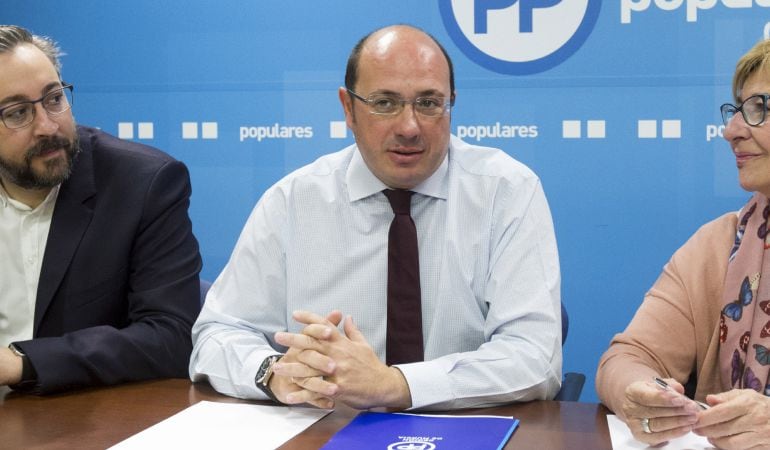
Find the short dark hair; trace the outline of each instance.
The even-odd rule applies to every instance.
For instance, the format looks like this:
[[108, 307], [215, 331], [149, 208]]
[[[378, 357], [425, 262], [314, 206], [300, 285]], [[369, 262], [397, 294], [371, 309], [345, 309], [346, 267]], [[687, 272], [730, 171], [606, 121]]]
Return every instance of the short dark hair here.
[[[388, 27], [382, 27], [371, 32], [360, 39], [353, 48], [348, 58], [347, 63], [345, 77], [345, 87], [351, 90], [355, 90], [355, 85], [358, 78], [358, 68], [361, 51], [368, 40], [372, 35]], [[453, 64], [449, 55], [439, 41], [430, 34], [417, 27], [409, 25], [404, 25], [421, 32], [430, 38], [438, 47], [441, 51], [447, 62], [449, 70], [450, 96], [454, 96], [455, 90]]]
[[49, 59], [56, 69], [57, 73], [61, 73], [61, 65], [60, 58], [63, 54], [55, 41], [47, 37], [35, 35], [23, 28], [15, 25], [0, 25], [0, 54], [12, 51], [18, 46], [24, 44], [32, 44], [42, 51]]

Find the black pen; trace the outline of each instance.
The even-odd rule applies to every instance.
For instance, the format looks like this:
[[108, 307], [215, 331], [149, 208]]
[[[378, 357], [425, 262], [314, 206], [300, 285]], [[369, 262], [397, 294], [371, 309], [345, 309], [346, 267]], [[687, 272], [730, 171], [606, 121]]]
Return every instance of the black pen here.
[[[663, 389], [666, 390], [670, 390], [670, 386], [662, 379], [658, 377], [654, 377], [654, 379], [655, 383]], [[706, 410], [710, 408], [709, 405], [706, 404], [702, 402], [695, 400], [693, 400], [701, 409]]]

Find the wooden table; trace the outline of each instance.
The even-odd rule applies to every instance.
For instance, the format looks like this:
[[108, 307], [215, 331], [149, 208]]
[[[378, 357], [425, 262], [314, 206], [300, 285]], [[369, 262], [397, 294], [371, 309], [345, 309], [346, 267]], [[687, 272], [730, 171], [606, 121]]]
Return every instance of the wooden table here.
[[[0, 449], [105, 449], [202, 400], [225, 402], [245, 402], [218, 394], [207, 384], [193, 384], [183, 378], [127, 384], [114, 387], [89, 389], [63, 394], [41, 397], [16, 394], [6, 388], [0, 388]], [[537, 401], [527, 403], [491, 408], [457, 411], [452, 414], [485, 414], [513, 416], [521, 420], [520, 424], [505, 448], [510, 449], [560, 450], [569, 449], [612, 450], [605, 415], [609, 412], [603, 405], [571, 402]], [[339, 408], [282, 446], [281, 450], [306, 450], [319, 448], [338, 430], [346, 424], [356, 415], [356, 411], [346, 408]], [[266, 402], [249, 402], [261, 404]]]

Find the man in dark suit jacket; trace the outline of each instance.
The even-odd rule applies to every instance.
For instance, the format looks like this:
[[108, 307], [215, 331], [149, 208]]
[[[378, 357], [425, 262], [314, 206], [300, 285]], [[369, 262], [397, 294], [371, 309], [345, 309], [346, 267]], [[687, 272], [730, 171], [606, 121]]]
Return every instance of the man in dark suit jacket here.
[[[202, 264], [188, 214], [191, 187], [186, 166], [160, 151], [143, 145], [123, 141], [95, 129], [76, 126], [71, 112], [72, 88], [60, 80], [59, 50], [51, 40], [30, 34], [18, 26], [0, 26], [0, 345], [0, 383], [20, 390], [44, 393], [85, 386], [161, 377], [186, 377], [191, 348], [190, 329], [199, 311], [199, 272]], [[26, 225], [30, 216], [36, 225]]]

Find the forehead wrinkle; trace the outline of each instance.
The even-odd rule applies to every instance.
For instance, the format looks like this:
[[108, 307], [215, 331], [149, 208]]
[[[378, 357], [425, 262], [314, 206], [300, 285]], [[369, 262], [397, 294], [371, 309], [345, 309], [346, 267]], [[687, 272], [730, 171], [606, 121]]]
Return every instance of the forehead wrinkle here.
[[[6, 97], [0, 100], [0, 105], [5, 104], [17, 103], [29, 101], [32, 101], [32, 98], [26, 95], [22, 94], [14, 94]], [[41, 91], [41, 96], [45, 96], [51, 91], [62, 86], [62, 83], [55, 81], [47, 84]]]
[[[7, 52], [0, 53], [0, 67], [4, 69], [0, 74], [0, 97], [4, 98], [3, 102], [19, 100], [24, 101], [34, 98], [39, 95], [44, 95], [55, 86], [61, 86], [60, 78], [52, 63], [42, 51], [33, 45], [24, 43]], [[36, 86], [44, 86], [39, 88]]]

